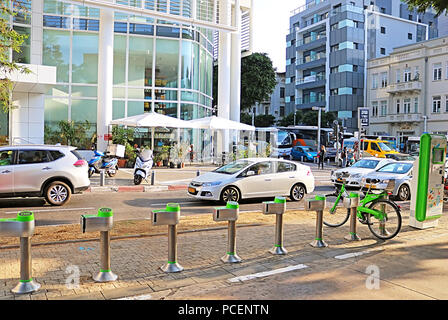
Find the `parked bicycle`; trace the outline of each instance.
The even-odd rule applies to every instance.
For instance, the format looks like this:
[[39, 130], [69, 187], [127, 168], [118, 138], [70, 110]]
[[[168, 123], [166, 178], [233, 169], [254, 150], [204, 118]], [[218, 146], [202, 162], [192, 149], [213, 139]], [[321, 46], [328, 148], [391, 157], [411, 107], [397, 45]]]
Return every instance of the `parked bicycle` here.
[[[364, 197], [360, 199], [360, 204], [357, 208], [357, 217], [360, 223], [367, 225], [369, 229], [375, 237], [384, 240], [392, 239], [399, 233], [402, 224], [401, 209], [397, 204], [389, 199], [389, 196], [394, 187], [394, 182], [392, 179], [386, 188], [378, 193], [371, 193], [372, 186], [369, 184], [362, 186], [368, 189]], [[324, 224], [329, 227], [338, 227], [344, 225], [348, 220], [350, 216], [350, 210], [343, 205], [344, 199], [349, 199], [349, 195], [346, 189], [344, 180], [341, 188], [334, 193], [326, 195], [327, 202], [332, 206], [329, 209], [329, 213], [324, 214]]]

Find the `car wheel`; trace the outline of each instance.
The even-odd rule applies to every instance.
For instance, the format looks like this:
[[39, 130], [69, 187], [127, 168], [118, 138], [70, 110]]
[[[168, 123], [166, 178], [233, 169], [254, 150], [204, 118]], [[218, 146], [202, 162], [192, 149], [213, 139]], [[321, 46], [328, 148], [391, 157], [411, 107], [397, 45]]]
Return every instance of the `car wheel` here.
[[400, 186], [397, 193], [398, 200], [403, 201], [409, 200], [410, 196], [410, 190], [409, 186], [405, 185]]
[[299, 183], [293, 186], [290, 192], [290, 196], [291, 200], [295, 201], [299, 201], [303, 199], [306, 193], [306, 189], [304, 185]]
[[48, 203], [55, 206], [61, 206], [68, 202], [70, 200], [71, 196], [71, 190], [69, 186], [65, 183], [60, 181], [56, 181], [54, 182], [53, 182], [46, 188], [45, 193], [45, 198]]
[[111, 169], [107, 170], [107, 175], [110, 177], [114, 177], [116, 174], [116, 169], [114, 168], [115, 169]]
[[238, 202], [240, 199], [240, 194], [238, 190], [234, 187], [227, 187], [222, 191], [221, 196], [221, 201], [225, 203], [229, 202], [227, 201], [231, 201]]

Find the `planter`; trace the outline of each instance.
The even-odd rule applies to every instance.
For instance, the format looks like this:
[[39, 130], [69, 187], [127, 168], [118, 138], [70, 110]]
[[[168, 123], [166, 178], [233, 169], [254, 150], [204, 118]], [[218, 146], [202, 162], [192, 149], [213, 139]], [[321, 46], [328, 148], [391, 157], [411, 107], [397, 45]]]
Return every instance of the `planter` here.
[[174, 162], [170, 162], [169, 165], [170, 168], [175, 168], [175, 166]]
[[126, 168], [126, 166], [128, 159], [118, 159], [118, 167], [121, 168]]
[[185, 167], [185, 163], [183, 161], [181, 164], [181, 168], [184, 168]]
[[163, 166], [167, 167], [169, 163], [168, 160], [164, 160], [162, 161], [163, 165]]
[[163, 163], [162, 161], [158, 161], [157, 163], [157, 167], [161, 167]]
[[178, 163], [177, 166], [177, 168], [181, 168], [182, 167], [182, 163]]

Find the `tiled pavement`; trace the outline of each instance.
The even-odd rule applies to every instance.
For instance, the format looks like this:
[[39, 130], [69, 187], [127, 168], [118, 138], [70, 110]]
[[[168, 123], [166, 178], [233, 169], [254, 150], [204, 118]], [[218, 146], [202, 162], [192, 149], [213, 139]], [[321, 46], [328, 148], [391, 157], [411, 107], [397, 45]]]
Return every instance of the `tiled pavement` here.
[[[237, 229], [237, 253], [243, 259], [242, 263], [229, 265], [221, 262], [219, 258], [225, 254], [227, 245], [227, 230], [218, 230], [184, 233], [178, 235], [178, 261], [185, 269], [182, 273], [166, 274], [158, 268], [167, 262], [167, 236], [160, 236], [115, 240], [111, 241], [111, 269], [120, 277], [117, 281], [105, 284], [95, 283], [92, 278], [99, 270], [99, 241], [37, 246], [32, 247], [33, 278], [42, 286], [37, 293], [14, 296], [10, 291], [19, 281], [19, 249], [0, 249], [0, 299], [50, 299], [115, 299], [149, 294], [151, 299], [227, 298], [234, 299], [287, 299], [310, 298], [349, 299], [358, 297], [349, 294], [352, 276], [363, 274], [367, 264], [378, 263], [385, 269], [386, 285], [398, 292], [396, 298], [422, 297], [448, 299], [448, 270], [446, 266], [448, 255], [448, 217], [443, 216], [437, 228], [419, 230], [408, 227], [408, 218], [404, 217], [402, 232], [395, 238], [386, 242], [377, 241], [370, 233], [366, 226], [358, 225], [358, 231], [363, 240], [359, 242], [348, 242], [343, 239], [349, 231], [348, 224], [336, 229], [324, 228], [324, 239], [329, 244], [328, 248], [317, 249], [308, 245], [314, 238], [315, 220], [288, 223], [284, 227], [284, 246], [290, 253], [285, 256], [273, 256], [267, 251], [273, 246], [274, 234], [274, 225], [243, 227]], [[298, 287], [283, 296], [269, 296], [269, 290], [264, 294], [253, 285], [253, 292], [240, 290], [242, 284], [228, 282], [230, 278], [272, 270], [298, 264], [306, 264], [309, 268], [289, 272], [300, 278], [317, 280], [305, 283], [298, 295], [291, 295]], [[337, 291], [320, 278], [339, 273], [345, 274], [341, 286], [348, 289]], [[69, 288], [65, 283], [74, 275], [69, 266], [79, 267], [79, 287]], [[372, 250], [356, 258], [336, 259], [335, 255]], [[270, 287], [269, 277], [251, 282]], [[417, 277], [428, 276], [423, 287], [412, 275]], [[387, 289], [384, 296], [377, 296], [378, 299], [389, 298]], [[241, 295], [245, 292], [250, 292], [251, 296]], [[402, 288], [408, 288], [405, 295]]]

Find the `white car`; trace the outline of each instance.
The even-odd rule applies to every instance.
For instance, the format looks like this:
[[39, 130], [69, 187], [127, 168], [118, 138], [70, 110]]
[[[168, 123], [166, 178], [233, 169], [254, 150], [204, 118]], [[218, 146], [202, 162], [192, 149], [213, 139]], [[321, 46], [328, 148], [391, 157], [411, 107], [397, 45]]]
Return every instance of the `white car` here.
[[331, 172], [331, 181], [337, 188], [341, 187], [344, 181], [346, 182], [346, 189], [351, 190], [359, 190], [361, 187], [361, 183], [362, 177], [366, 174], [374, 171], [378, 169], [391, 162], [395, 162], [395, 160], [386, 158], [366, 157], [368, 158], [363, 158], [358, 161], [351, 166], [346, 168], [342, 168]]
[[224, 202], [231, 201], [240, 201], [241, 199], [282, 196], [289, 196], [291, 200], [298, 201], [302, 200], [306, 193], [310, 193], [314, 191], [315, 186], [314, 177], [309, 166], [300, 164], [287, 160], [271, 158], [249, 158], [238, 160], [223, 166], [213, 171], [201, 175], [193, 179], [188, 188], [188, 194], [193, 197], [199, 199], [220, 201]]

